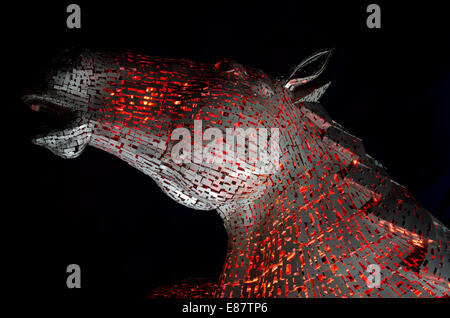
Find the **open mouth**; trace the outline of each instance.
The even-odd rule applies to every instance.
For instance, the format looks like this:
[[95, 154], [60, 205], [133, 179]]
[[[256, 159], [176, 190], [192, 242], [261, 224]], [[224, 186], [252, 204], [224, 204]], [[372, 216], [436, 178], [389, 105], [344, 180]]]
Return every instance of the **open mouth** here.
[[23, 97], [24, 103], [33, 111], [33, 115], [36, 119], [32, 121], [37, 124], [32, 129], [33, 134], [38, 135], [44, 135], [50, 132], [63, 129], [76, 119], [75, 113], [67, 107], [63, 106], [51, 98], [37, 95], [28, 95]]

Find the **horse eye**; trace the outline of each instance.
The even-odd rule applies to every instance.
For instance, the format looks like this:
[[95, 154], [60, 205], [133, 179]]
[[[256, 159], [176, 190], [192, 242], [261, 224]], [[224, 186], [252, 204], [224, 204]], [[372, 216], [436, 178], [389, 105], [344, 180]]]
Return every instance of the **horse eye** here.
[[215, 68], [220, 71], [223, 72], [229, 72], [234, 70], [234, 68], [233, 64], [228, 61], [224, 60], [215, 64]]

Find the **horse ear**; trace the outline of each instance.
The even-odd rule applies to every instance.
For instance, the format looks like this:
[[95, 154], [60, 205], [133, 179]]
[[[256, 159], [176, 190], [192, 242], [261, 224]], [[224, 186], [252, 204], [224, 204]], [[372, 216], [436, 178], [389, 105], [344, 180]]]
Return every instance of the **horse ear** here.
[[329, 59], [333, 52], [333, 49], [329, 50], [323, 50], [309, 57], [303, 61], [298, 65], [284, 83], [284, 87], [292, 91], [301, 86], [311, 82], [319, 76], [324, 70], [327, 64]]

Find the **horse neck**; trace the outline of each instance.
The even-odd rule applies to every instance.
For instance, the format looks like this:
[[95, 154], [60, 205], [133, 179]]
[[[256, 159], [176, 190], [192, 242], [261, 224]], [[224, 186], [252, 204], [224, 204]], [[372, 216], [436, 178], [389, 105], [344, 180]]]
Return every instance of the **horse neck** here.
[[[364, 274], [369, 265], [383, 263], [383, 267], [390, 271], [389, 267], [395, 268], [394, 263], [401, 261], [401, 257], [397, 258], [390, 255], [393, 250], [396, 255], [407, 255], [413, 252], [410, 244], [399, 238], [392, 237], [391, 233], [378, 226], [371, 216], [362, 209], [347, 210], [335, 210], [332, 203], [344, 200], [344, 194], [333, 188], [321, 188], [322, 193], [311, 196], [304, 190], [301, 182], [292, 182], [287, 186], [280, 188], [276, 186], [277, 182], [270, 182], [271, 186], [265, 185], [265, 194], [256, 199], [239, 202], [218, 209], [228, 234], [228, 246], [227, 255], [216, 296], [223, 297], [315, 297], [327, 295], [344, 296], [353, 296], [357, 291], [362, 293], [369, 290]], [[317, 180], [310, 181], [317, 185]]]

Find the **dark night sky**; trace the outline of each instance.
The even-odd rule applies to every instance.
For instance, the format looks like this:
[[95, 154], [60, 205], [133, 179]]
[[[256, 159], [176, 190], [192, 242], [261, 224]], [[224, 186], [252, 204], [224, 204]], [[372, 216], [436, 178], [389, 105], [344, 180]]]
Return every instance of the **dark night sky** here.
[[[397, 5], [376, 1], [382, 7], [382, 29], [370, 31], [365, 25], [367, 1], [331, 1], [327, 4], [316, 1], [275, 1], [269, 5], [262, 2], [245, 5], [213, 1], [200, 4], [147, 1], [99, 2], [78, 1], [82, 11], [82, 30], [68, 30], [65, 25], [67, 0], [54, 3], [40, 1], [26, 5], [21, 2], [6, 13], [15, 21], [4, 28], [12, 55], [6, 64], [12, 85], [9, 94], [7, 129], [5, 156], [14, 160], [4, 168], [9, 177], [7, 197], [12, 203], [10, 210], [15, 267], [22, 273], [19, 285], [29, 293], [35, 293], [48, 297], [70, 297], [74, 295], [136, 297], [156, 287], [190, 277], [217, 277], [225, 257], [227, 238], [220, 219], [216, 212], [201, 212], [182, 207], [165, 196], [152, 180], [113, 156], [91, 147], [75, 160], [64, 160], [28, 142], [36, 124], [32, 113], [19, 100], [20, 92], [29, 86], [35, 73], [43, 68], [51, 57], [61, 49], [71, 46], [110, 51], [133, 51], [152, 55], [214, 61], [227, 56], [275, 75], [284, 75], [304, 58], [322, 48], [336, 48], [327, 73], [333, 83], [321, 102], [334, 119], [364, 141], [368, 153], [386, 166], [391, 177], [409, 190], [440, 220], [449, 225], [450, 153], [450, 62], [448, 48], [448, 27], [442, 7], [407, 4]], [[81, 264], [84, 288], [76, 292], [65, 289], [66, 266], [72, 263]], [[31, 287], [27, 274], [31, 271], [37, 274]]]

